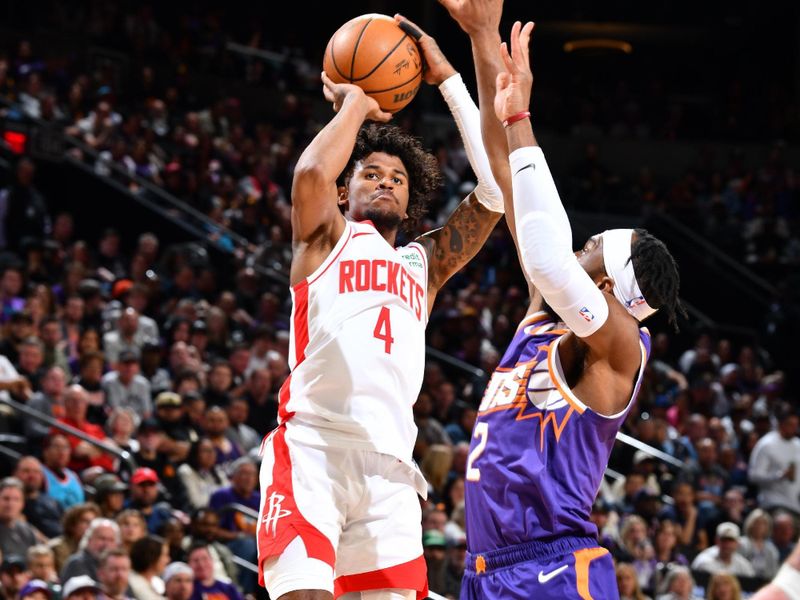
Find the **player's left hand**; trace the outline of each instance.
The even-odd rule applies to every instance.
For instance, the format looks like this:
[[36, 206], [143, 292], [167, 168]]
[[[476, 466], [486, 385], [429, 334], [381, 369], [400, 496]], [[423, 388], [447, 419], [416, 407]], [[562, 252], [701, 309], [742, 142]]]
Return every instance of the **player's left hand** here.
[[365, 94], [364, 90], [357, 85], [345, 83], [336, 83], [331, 80], [323, 70], [321, 77], [323, 84], [323, 92], [325, 99], [332, 103], [334, 111], [338, 113], [342, 108], [346, 99], [350, 96], [354, 96], [363, 104], [366, 115], [365, 119], [381, 122], [387, 122], [392, 119], [392, 114], [381, 110], [380, 107], [375, 99]]
[[422, 54], [423, 64], [423, 78], [426, 83], [438, 86], [456, 72], [439, 47], [435, 39], [426, 33], [416, 24], [399, 14], [395, 14], [394, 17], [401, 29], [415, 40]]
[[438, 0], [447, 10], [450, 15], [468, 35], [473, 36], [481, 32], [489, 32], [496, 33], [499, 27], [503, 6], [503, 0]]
[[496, 93], [494, 104], [496, 116], [502, 121], [529, 108], [533, 77], [529, 60], [529, 42], [534, 26], [532, 22], [526, 23], [524, 28], [518, 20], [513, 26], [510, 39], [511, 47], [511, 54], [509, 54], [507, 45], [504, 41], [499, 48], [505, 69], [498, 74], [496, 82]]

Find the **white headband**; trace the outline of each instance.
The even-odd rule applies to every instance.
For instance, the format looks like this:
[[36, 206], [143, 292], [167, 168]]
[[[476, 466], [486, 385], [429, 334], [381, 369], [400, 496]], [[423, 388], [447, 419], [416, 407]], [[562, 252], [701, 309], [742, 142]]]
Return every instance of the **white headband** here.
[[658, 310], [649, 306], [641, 291], [635, 276], [633, 265], [630, 259], [633, 233], [633, 229], [614, 229], [605, 231], [601, 234], [603, 241], [603, 257], [606, 273], [614, 282], [613, 293], [631, 315], [641, 322]]

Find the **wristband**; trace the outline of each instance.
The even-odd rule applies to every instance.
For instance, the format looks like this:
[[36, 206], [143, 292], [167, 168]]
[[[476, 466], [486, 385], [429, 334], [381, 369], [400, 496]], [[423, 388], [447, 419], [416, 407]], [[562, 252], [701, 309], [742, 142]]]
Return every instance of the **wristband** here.
[[792, 600], [800, 600], [800, 571], [788, 564], [784, 563], [773, 580], [773, 584], [777, 586]]
[[531, 113], [528, 111], [523, 111], [512, 115], [503, 121], [503, 126], [506, 128], [515, 123], [522, 120], [530, 117]]

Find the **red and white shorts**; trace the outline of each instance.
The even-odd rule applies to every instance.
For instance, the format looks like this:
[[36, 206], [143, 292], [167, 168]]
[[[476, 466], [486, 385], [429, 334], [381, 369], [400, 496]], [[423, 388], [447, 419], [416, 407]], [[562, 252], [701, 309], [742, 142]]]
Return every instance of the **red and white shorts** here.
[[390, 455], [346, 448], [311, 446], [286, 439], [286, 426], [281, 426], [265, 438], [260, 476], [261, 504], [257, 534], [259, 571], [259, 579], [273, 599], [294, 590], [321, 589], [334, 593], [334, 599], [348, 592], [390, 588], [416, 590], [418, 599], [427, 596], [427, 576], [421, 541], [421, 510], [417, 490], [420, 474], [410, 466]]

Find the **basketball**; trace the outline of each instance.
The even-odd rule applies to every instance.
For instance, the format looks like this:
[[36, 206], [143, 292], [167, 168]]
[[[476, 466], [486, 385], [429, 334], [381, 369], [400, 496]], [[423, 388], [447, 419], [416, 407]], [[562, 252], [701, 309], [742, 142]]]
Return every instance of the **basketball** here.
[[422, 78], [422, 61], [416, 42], [401, 29], [393, 18], [379, 14], [366, 14], [350, 20], [338, 29], [328, 42], [322, 66], [330, 79], [336, 83], [352, 83], [362, 88], [366, 94], [375, 99], [383, 111], [394, 113], [405, 107], [418, 92]]

